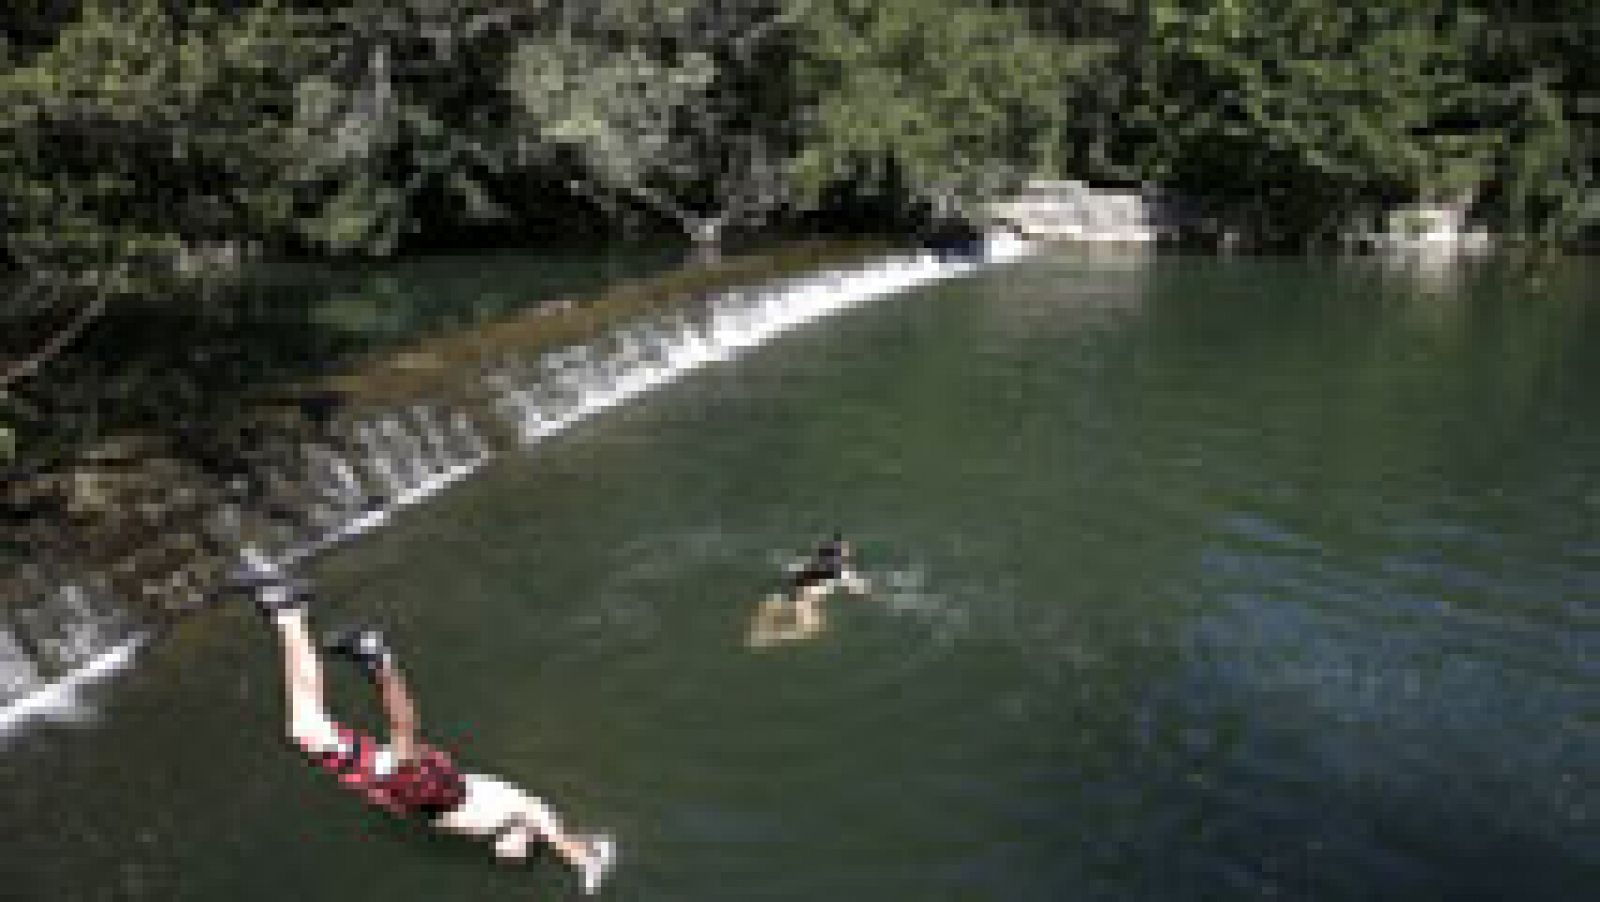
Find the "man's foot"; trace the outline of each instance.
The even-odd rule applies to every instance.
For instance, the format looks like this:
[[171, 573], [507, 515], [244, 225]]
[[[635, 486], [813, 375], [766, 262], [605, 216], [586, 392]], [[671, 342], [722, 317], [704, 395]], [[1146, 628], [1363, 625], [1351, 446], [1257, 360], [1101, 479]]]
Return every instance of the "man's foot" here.
[[268, 619], [275, 619], [280, 612], [302, 609], [311, 596], [309, 585], [304, 581], [287, 575], [281, 569], [251, 548], [243, 557], [239, 565], [227, 575], [225, 584], [226, 588], [250, 594], [259, 612]]
[[279, 581], [262, 585], [255, 589], [254, 602], [261, 614], [269, 619], [275, 619], [281, 612], [302, 610], [305, 604], [311, 597], [309, 586], [302, 580], [286, 578]]
[[240, 559], [237, 565], [231, 570], [226, 578], [227, 583], [230, 587], [238, 589], [252, 589], [283, 581], [286, 577], [281, 568], [253, 546], [246, 546], [240, 553]]
[[582, 884], [584, 893], [590, 895], [595, 894], [615, 863], [616, 853], [616, 845], [612, 839], [602, 834], [589, 839], [590, 855], [582, 867]]
[[382, 632], [376, 628], [357, 626], [334, 631], [327, 634], [323, 642], [323, 649], [329, 653], [348, 658], [358, 664], [369, 678], [375, 678], [379, 672], [392, 663], [393, 655]]
[[311, 596], [308, 584], [283, 572], [281, 568], [252, 547], [244, 550], [239, 563], [225, 578], [225, 588], [250, 593], [261, 615], [273, 620], [280, 612], [301, 609]]

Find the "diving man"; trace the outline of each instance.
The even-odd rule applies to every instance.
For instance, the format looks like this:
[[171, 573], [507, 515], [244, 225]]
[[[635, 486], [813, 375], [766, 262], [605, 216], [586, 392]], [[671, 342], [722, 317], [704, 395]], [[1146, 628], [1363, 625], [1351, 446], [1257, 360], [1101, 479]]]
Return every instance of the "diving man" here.
[[448, 754], [422, 741], [415, 706], [399, 668], [381, 633], [373, 629], [354, 629], [331, 635], [325, 650], [356, 661], [376, 687], [390, 726], [387, 744], [331, 720], [326, 710], [321, 660], [308, 628], [305, 603], [311, 596], [303, 585], [282, 575], [258, 554], [247, 558], [246, 568], [235, 584], [254, 591], [256, 605], [278, 631], [283, 653], [290, 739], [316, 766], [335, 775], [339, 782], [373, 805], [400, 816], [415, 816], [438, 830], [489, 841], [498, 860], [523, 862], [535, 840], [542, 840], [579, 873], [585, 893], [594, 894], [614, 863], [615, 844], [602, 834], [583, 837], [568, 833], [551, 807], [506, 780], [459, 769]]

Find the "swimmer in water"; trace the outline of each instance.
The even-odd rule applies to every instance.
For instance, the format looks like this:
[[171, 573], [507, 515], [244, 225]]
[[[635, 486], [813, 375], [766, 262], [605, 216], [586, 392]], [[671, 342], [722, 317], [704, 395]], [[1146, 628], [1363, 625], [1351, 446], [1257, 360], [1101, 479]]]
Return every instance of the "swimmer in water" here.
[[244, 569], [235, 576], [234, 586], [253, 592], [256, 606], [277, 630], [282, 645], [286, 685], [289, 740], [317, 767], [334, 775], [340, 783], [370, 804], [401, 817], [415, 817], [439, 831], [487, 840], [499, 860], [514, 863], [526, 860], [535, 841], [543, 841], [579, 873], [585, 894], [595, 893], [614, 862], [615, 844], [602, 834], [582, 837], [566, 832], [555, 812], [544, 802], [511, 783], [492, 776], [460, 770], [449, 755], [419, 738], [417, 713], [399, 667], [382, 634], [374, 629], [353, 629], [329, 635], [324, 650], [356, 661], [376, 687], [390, 726], [387, 744], [331, 719], [325, 707], [322, 662], [308, 628], [305, 606], [311, 595], [304, 585], [283, 575], [263, 557], [248, 555]]
[[790, 566], [785, 591], [768, 596], [758, 609], [747, 638], [747, 646], [758, 648], [779, 643], [807, 639], [818, 633], [826, 626], [822, 602], [837, 589], [842, 588], [857, 596], [865, 596], [870, 590], [870, 585], [853, 568], [854, 548], [837, 531], [830, 539], [818, 545], [808, 557]]

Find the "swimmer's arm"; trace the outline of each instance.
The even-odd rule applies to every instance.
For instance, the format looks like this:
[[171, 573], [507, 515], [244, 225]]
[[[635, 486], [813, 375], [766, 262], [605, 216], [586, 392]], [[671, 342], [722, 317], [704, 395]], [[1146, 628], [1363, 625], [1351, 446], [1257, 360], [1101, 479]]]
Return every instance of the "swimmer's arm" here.
[[404, 763], [415, 758], [417, 747], [417, 718], [415, 705], [397, 665], [390, 663], [379, 669], [376, 680], [383, 707], [389, 723], [389, 747], [394, 753], [397, 763]]
[[865, 596], [871, 592], [870, 583], [855, 570], [846, 568], [838, 580], [838, 584], [853, 594], [860, 596]]

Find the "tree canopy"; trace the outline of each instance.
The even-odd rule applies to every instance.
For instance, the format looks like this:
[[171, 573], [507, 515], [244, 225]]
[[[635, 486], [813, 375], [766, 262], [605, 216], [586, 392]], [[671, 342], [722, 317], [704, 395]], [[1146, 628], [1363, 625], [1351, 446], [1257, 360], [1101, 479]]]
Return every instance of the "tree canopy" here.
[[872, 196], [887, 205], [956, 214], [1032, 175], [1141, 183], [1189, 198], [1224, 227], [1268, 243], [1325, 238], [1378, 207], [1411, 200], [1465, 200], [1506, 233], [1553, 241], [1593, 233], [1600, 218], [1595, 172], [1600, 121], [1599, 22], [1587, 0], [1532, 4], [1503, 0], [1093, 0], [1069, 5], [1033, 0], [461, 0], [211, 0], [19, 0], [0, 12], [0, 183], [5, 221], [0, 260], [14, 272], [165, 267], [207, 248], [244, 246], [285, 253], [382, 254], [467, 233], [521, 242], [659, 226], [702, 241], [782, 223]]

